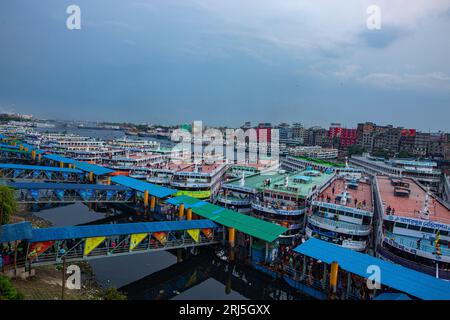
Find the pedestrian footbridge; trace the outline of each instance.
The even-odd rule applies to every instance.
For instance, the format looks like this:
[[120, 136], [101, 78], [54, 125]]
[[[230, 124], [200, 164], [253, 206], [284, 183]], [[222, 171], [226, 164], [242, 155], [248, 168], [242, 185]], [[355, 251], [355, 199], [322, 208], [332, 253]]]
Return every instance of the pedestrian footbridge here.
[[135, 254], [173, 249], [178, 249], [216, 244], [222, 241], [222, 229], [212, 221], [206, 220], [194, 220], [190, 221], [174, 221], [95, 225], [42, 228], [32, 228], [31, 224], [27, 222], [2, 226], [0, 230], [0, 244], [7, 243], [13, 243], [7, 257], [3, 257], [4, 264], [8, 266], [31, 266], [55, 264], [65, 261], [69, 262]]
[[6, 184], [15, 190], [14, 194], [17, 202], [25, 204], [54, 203], [73, 203], [77, 202], [90, 203], [129, 203], [134, 202], [135, 191], [127, 187], [119, 185], [86, 184], [70, 183], [50, 183], [28, 182], [10, 182]]
[[0, 163], [0, 179], [5, 179], [9, 180], [22, 181], [47, 182], [87, 182], [86, 174], [82, 170], [69, 168], [63, 168], [47, 166], [26, 165], [10, 163]]

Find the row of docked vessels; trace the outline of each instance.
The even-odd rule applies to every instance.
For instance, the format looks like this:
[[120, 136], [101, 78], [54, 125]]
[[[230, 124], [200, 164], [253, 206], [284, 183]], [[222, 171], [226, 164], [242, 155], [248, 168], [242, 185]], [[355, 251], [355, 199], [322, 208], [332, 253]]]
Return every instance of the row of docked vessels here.
[[[366, 168], [360, 160], [357, 166], [353, 157], [350, 161], [356, 168], [347, 165], [295, 156], [287, 156], [282, 162], [282, 169], [275, 169], [272, 163], [244, 164], [233, 164], [222, 161], [209, 162], [201, 161], [194, 162], [186, 156], [184, 150], [161, 148], [157, 143], [122, 139], [103, 141], [85, 137], [60, 134], [38, 134], [24, 130], [18, 130], [28, 143], [72, 157], [75, 152], [79, 159], [95, 162], [122, 171], [126, 171], [131, 176], [178, 189], [179, 193], [216, 202], [223, 206], [287, 227], [289, 231], [280, 238], [280, 244], [289, 244], [301, 237], [321, 239], [349, 249], [369, 253], [429, 274], [437, 273], [440, 277], [450, 279], [450, 208], [432, 193], [435, 183], [426, 183], [430, 174], [435, 175], [438, 169], [432, 164], [412, 161], [390, 162], [397, 167], [402, 165], [403, 169], [394, 170], [385, 163], [369, 163]], [[416, 169], [413, 176], [408, 175], [412, 168]]]
[[308, 237], [317, 237], [354, 250], [363, 251], [367, 249], [372, 229], [373, 208], [372, 203], [372, 192], [370, 181], [366, 179], [357, 180], [338, 174], [330, 168], [323, 170], [316, 170], [310, 167], [300, 171], [290, 172], [280, 171], [263, 174], [256, 174], [239, 178], [224, 184], [221, 193], [216, 197], [216, 201], [222, 205], [287, 227], [289, 231], [283, 235], [284, 243], [292, 242], [293, 238], [304, 234]]
[[289, 231], [280, 239], [280, 243], [289, 243], [297, 236], [318, 238], [346, 248], [375, 255], [381, 258], [431, 275], [450, 280], [450, 209], [447, 203], [432, 193], [430, 185], [425, 185], [413, 178], [373, 173], [362, 168], [354, 169], [347, 166], [333, 166], [329, 164], [310, 162], [300, 159], [304, 166], [299, 166], [289, 172], [279, 171], [263, 174], [258, 173], [243, 175], [225, 183], [215, 200], [222, 205], [287, 227]]

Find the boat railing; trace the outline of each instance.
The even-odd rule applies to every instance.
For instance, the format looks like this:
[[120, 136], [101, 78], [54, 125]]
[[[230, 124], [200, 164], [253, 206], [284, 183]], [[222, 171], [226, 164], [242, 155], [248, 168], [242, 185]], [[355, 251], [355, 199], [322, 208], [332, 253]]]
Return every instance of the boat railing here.
[[[411, 249], [423, 251], [429, 253], [435, 253], [436, 249], [435, 245], [430, 245], [430, 240], [397, 235], [385, 230], [385, 236], [395, 242], [401, 245], [411, 248]], [[441, 246], [440, 250], [443, 256], [450, 256], [450, 249]], [[419, 245], [416, 241], [420, 240]]]
[[370, 232], [371, 228], [371, 226], [362, 224], [361, 225], [357, 224], [354, 224], [343, 221], [338, 221], [331, 219], [325, 218], [317, 215], [313, 215], [309, 217], [308, 216], [308, 220], [314, 223], [319, 224], [324, 224], [332, 226], [338, 229], [345, 229], [350, 230], [356, 233], [366, 234]]

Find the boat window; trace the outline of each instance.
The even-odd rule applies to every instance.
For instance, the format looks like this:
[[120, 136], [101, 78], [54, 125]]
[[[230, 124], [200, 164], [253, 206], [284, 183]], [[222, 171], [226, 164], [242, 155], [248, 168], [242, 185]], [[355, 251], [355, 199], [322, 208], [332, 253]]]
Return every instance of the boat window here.
[[407, 225], [403, 223], [398, 223], [398, 221], [395, 225], [395, 227], [400, 228], [405, 228], [406, 230], [407, 226]]
[[419, 231], [420, 230], [420, 226], [412, 225], [410, 224], [406, 227], [411, 230], [415, 230]]
[[421, 231], [423, 232], [430, 233], [434, 233], [434, 229], [425, 227], [422, 227]]
[[358, 219], [362, 219], [362, 215], [358, 214], [354, 214], [354, 216], [353, 217]]
[[448, 236], [449, 234], [449, 232], [447, 231], [440, 231], [440, 235], [443, 236]]

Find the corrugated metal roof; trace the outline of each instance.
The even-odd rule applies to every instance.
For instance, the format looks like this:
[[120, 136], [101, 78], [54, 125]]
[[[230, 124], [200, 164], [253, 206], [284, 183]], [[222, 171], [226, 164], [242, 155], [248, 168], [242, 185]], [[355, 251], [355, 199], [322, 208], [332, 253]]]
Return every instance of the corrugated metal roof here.
[[117, 185], [88, 184], [64, 183], [53, 183], [31, 182], [8, 182], [7, 185], [13, 188], [18, 189], [41, 189], [52, 190], [57, 189], [62, 190], [60, 189], [71, 190], [106, 190], [125, 191], [130, 189], [128, 187]]
[[32, 226], [30, 222], [19, 222], [21, 223], [2, 225], [4, 226], [0, 226], [0, 243], [4, 243], [19, 240], [26, 240], [31, 239], [33, 234], [32, 231]]
[[7, 144], [0, 144], [0, 147], [3, 148], [15, 149], [19, 149], [19, 148], [18, 146], [14, 146]]
[[70, 164], [73, 164], [77, 162], [76, 160], [69, 158], [65, 157], [55, 154], [45, 154], [43, 157], [43, 158], [58, 162], [62, 162]]
[[429, 300], [450, 300], [450, 283], [433, 277], [423, 273], [364, 254], [313, 238], [312, 238], [294, 249], [295, 252], [323, 261], [328, 264], [335, 262], [339, 263], [339, 267], [354, 274], [367, 278], [370, 274], [367, 273], [367, 268], [373, 265], [378, 266], [381, 271], [381, 283], [396, 290], [403, 292], [420, 299]]
[[89, 164], [91, 163], [77, 161], [75, 164], [76, 168], [80, 169], [87, 172], [93, 172], [94, 175], [106, 175], [115, 171], [95, 164]]
[[0, 148], [0, 151], [8, 152], [13, 153], [27, 154], [31, 154], [31, 152], [30, 151], [26, 151], [17, 149], [5, 148], [1, 147], [3, 148]]
[[123, 185], [137, 191], [143, 192], [147, 190], [150, 195], [160, 198], [163, 198], [174, 194], [178, 191], [176, 190], [156, 185], [143, 181], [125, 176], [116, 176], [111, 178], [111, 181], [118, 184]]
[[151, 222], [143, 223], [109, 224], [102, 225], [80, 226], [57, 227], [38, 229], [33, 229], [33, 233], [30, 242], [37, 242], [55, 240], [76, 239], [103, 236], [128, 235], [132, 234], [158, 232], [163, 232], [194, 229], [211, 228], [217, 228], [218, 226], [214, 222], [207, 220], [185, 220], [183, 221]]
[[20, 164], [0, 163], [0, 168], [7, 169], [21, 169], [26, 170], [47, 171], [59, 172], [76, 173], [82, 173], [82, 171], [77, 169], [61, 168], [58, 167], [44, 166], [22, 165]]
[[400, 293], [383, 293], [374, 298], [374, 300], [386, 300], [390, 301], [397, 300], [411, 300], [411, 299], [408, 295]]
[[257, 238], [268, 242], [272, 242], [278, 238], [282, 234], [288, 230], [288, 229], [277, 224], [264, 221], [260, 219], [243, 214], [203, 201], [187, 196], [179, 196], [167, 200], [167, 202], [178, 206], [182, 203], [184, 203], [186, 208], [191, 208], [194, 213], [218, 223], [227, 227], [232, 227], [242, 232]]

